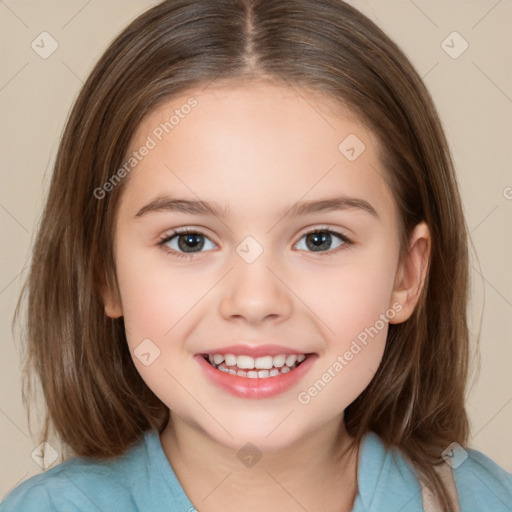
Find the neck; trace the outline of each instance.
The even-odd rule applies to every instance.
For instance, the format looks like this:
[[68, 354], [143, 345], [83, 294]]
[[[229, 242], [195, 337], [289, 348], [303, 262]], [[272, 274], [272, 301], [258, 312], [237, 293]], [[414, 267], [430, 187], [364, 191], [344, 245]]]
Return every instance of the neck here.
[[233, 450], [218, 443], [204, 432], [192, 427], [171, 414], [170, 422], [160, 437], [164, 451], [187, 495], [197, 509], [206, 512], [241, 510], [248, 512], [264, 510], [282, 510], [302, 512], [306, 510], [317, 510], [339, 512], [351, 510], [357, 491], [357, 468], [358, 446], [350, 448], [349, 444], [352, 439], [346, 431], [343, 418], [334, 419], [290, 446], [262, 453], [248, 449]]

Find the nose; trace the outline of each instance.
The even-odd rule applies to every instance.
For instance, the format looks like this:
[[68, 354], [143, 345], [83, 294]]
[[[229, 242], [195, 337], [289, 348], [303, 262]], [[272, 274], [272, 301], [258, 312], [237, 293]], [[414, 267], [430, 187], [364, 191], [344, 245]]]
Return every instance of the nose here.
[[273, 265], [269, 258], [264, 257], [265, 252], [255, 262], [247, 263], [241, 259], [235, 262], [233, 270], [229, 273], [223, 286], [219, 310], [220, 314], [225, 320], [243, 322], [253, 325], [257, 325], [263, 322], [279, 323], [289, 317], [293, 308], [292, 299], [293, 294], [285, 280], [280, 274], [275, 264]]

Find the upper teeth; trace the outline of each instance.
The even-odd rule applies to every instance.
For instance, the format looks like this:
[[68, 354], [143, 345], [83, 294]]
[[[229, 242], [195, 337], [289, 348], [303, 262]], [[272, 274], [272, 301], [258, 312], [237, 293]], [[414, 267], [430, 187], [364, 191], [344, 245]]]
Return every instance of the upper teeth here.
[[279, 368], [283, 367], [286, 363], [286, 366], [291, 367], [297, 362], [298, 363], [302, 362], [307, 357], [303, 354], [293, 355], [281, 355], [271, 356], [271, 355], [254, 358], [246, 355], [222, 354], [214, 354], [208, 356], [209, 360], [211, 364], [219, 365], [225, 361], [225, 366], [237, 366], [242, 369], [254, 369], [269, 370], [274, 367]]

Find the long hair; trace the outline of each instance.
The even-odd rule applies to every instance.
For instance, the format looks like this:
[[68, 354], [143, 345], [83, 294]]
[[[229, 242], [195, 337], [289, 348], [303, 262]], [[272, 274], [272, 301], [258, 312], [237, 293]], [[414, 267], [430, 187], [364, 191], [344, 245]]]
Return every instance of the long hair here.
[[414, 226], [423, 219], [430, 229], [432, 241], [428, 275], [417, 306], [408, 321], [390, 326], [381, 365], [366, 389], [345, 411], [346, 430], [359, 441], [369, 429], [377, 433], [388, 446], [397, 445], [418, 467], [422, 476], [449, 511], [449, 494], [433, 466], [442, 462], [441, 453], [452, 441], [466, 445], [469, 428], [465, 405], [468, 365], [468, 235], [452, 160], [435, 106], [423, 82], [401, 49], [364, 14], [340, 0], [167, 0], [142, 13], [115, 38], [94, 67], [73, 105], [58, 149], [49, 192], [34, 245], [30, 270], [16, 309], [16, 321], [24, 296], [27, 300], [23, 393], [26, 409], [36, 375], [47, 406], [41, 437], [46, 440], [51, 427], [75, 455], [108, 458], [121, 454], [151, 427], [163, 431], [169, 419], [169, 411], [141, 379], [130, 357], [122, 318], [106, 318], [101, 295], [102, 282], [118, 293], [112, 243], [115, 212], [126, 179], [101, 198], [95, 192], [122, 166], [130, 140], [142, 119], [159, 104], [194, 87], [222, 79], [240, 83], [253, 79], [263, 79], [323, 93], [351, 110], [374, 132], [380, 144], [380, 159], [399, 211], [402, 258]]

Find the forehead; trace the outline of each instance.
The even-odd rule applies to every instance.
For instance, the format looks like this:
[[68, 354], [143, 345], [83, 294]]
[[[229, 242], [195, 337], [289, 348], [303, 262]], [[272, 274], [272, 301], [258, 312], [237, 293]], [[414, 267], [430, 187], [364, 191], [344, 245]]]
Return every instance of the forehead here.
[[251, 83], [243, 85], [219, 84], [190, 90], [161, 104], [146, 116], [137, 129], [127, 152], [126, 159], [145, 146], [151, 147], [129, 175], [126, 194], [133, 199], [144, 196], [148, 198], [158, 192], [173, 192], [189, 198], [210, 200], [230, 206], [254, 205], [268, 210], [275, 204], [319, 197], [335, 192], [365, 196], [382, 209], [389, 208], [392, 201], [378, 157], [379, 146], [376, 138], [355, 114], [324, 94], [291, 86], [262, 83]]

